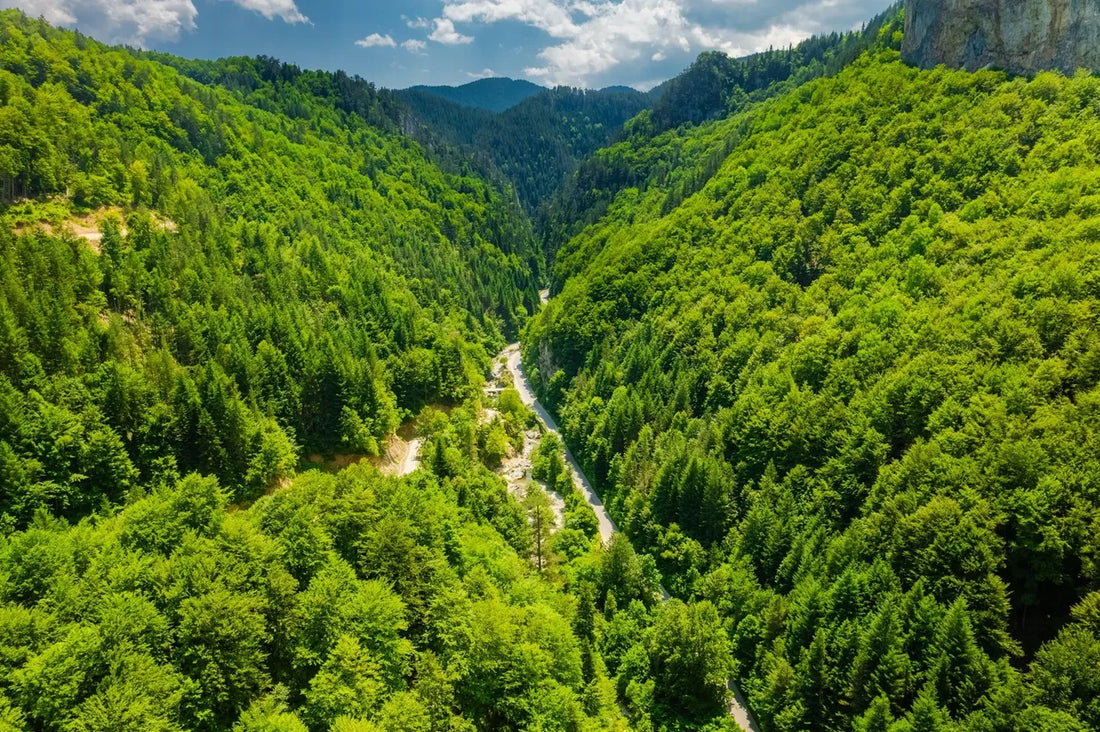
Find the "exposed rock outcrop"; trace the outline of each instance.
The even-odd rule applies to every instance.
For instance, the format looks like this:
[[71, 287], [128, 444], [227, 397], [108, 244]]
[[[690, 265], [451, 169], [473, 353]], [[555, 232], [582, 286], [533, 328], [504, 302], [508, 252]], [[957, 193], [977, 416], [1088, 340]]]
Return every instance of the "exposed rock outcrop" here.
[[1030, 75], [1042, 70], [1057, 69], [1071, 75], [1079, 68], [1100, 71], [1100, 0], [906, 0], [906, 19], [903, 58], [909, 63], [926, 69], [939, 65], [970, 70], [992, 67], [1018, 74]]

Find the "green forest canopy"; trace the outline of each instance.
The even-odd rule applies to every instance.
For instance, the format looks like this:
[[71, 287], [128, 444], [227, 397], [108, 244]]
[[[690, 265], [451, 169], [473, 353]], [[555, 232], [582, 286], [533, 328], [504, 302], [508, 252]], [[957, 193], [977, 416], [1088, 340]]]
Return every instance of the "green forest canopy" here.
[[[524, 360], [616, 520], [640, 548], [653, 554], [673, 594], [712, 602], [720, 610], [748, 702], [765, 730], [916, 729], [1095, 729], [1100, 723], [1100, 564], [1097, 300], [1100, 79], [1043, 74], [1029, 81], [994, 72], [916, 71], [898, 61], [899, 24], [884, 27], [881, 45], [833, 78], [814, 81], [727, 119], [620, 144], [613, 154], [647, 168], [646, 156], [675, 160], [677, 150], [721, 151], [713, 174], [706, 154], [657, 172], [667, 183], [622, 189], [601, 217], [558, 251], [553, 283], [562, 293], [527, 326]], [[701, 179], [702, 185], [684, 195], [676, 182]]]
[[427, 148], [434, 151], [438, 145], [459, 147], [468, 166], [472, 160], [489, 176], [497, 176], [511, 185], [517, 198], [526, 211], [533, 212], [556, 191], [586, 157], [613, 140], [626, 122], [651, 104], [649, 96], [632, 90], [587, 90], [559, 87], [544, 90], [497, 114], [464, 106], [416, 88], [394, 93], [396, 97], [411, 108], [416, 124], [408, 125]]
[[[461, 401], [504, 333], [514, 333], [537, 298], [534, 272], [539, 264], [527, 225], [493, 188], [477, 179], [444, 174], [426, 161], [414, 143], [332, 103], [339, 78], [240, 59], [212, 63], [210, 73], [235, 79], [237, 91], [195, 83], [171, 69], [7, 13], [3, 17], [0, 147], [8, 189], [35, 197], [7, 205], [0, 312], [3, 412], [0, 454], [10, 481], [0, 512], [22, 527], [38, 508], [76, 518], [106, 500], [116, 503], [132, 488], [195, 470], [215, 476], [239, 498], [255, 497], [294, 464], [299, 450], [378, 452], [378, 446], [404, 416], [433, 401]], [[98, 254], [79, 237], [50, 235], [33, 224], [44, 217], [60, 229], [72, 212], [115, 207], [121, 214], [105, 221]], [[365, 87], [363, 105], [380, 105]]]
[[[501, 188], [470, 173], [447, 172], [399, 130], [403, 107], [390, 95], [347, 75], [308, 72], [265, 58], [198, 62], [116, 49], [8, 11], [0, 13], [0, 151], [3, 228], [0, 247], [0, 729], [61, 730], [575, 730], [620, 729], [721, 718], [728, 660], [717, 612], [709, 603], [659, 606], [656, 565], [620, 538], [604, 549], [596, 538], [595, 517], [562, 475], [560, 446], [541, 449], [537, 468], [566, 498], [563, 525], [550, 537], [533, 534], [523, 507], [490, 468], [521, 446], [534, 418], [508, 390], [487, 423], [480, 390], [490, 358], [535, 310], [543, 263], [526, 218]], [[415, 417], [424, 467], [409, 478], [387, 478], [365, 464], [337, 473], [298, 469], [306, 455], [361, 458], [381, 453], [398, 424]], [[675, 661], [705, 651], [691, 694], [654, 687]]]
[[[616, 144], [592, 157], [539, 224], [555, 261], [548, 263], [512, 193], [445, 137], [405, 137], [400, 99], [348, 75], [305, 71], [265, 58], [202, 62], [112, 48], [6, 10], [0, 17], [0, 511], [0, 730], [728, 729], [726, 678], [738, 679], [763, 730], [1086, 730], [1100, 728], [1100, 499], [1097, 495], [1095, 265], [1100, 86], [1096, 79], [912, 70], [899, 63], [896, 15], [871, 28], [741, 62], [705, 57], [669, 93], [700, 97], [685, 121], [643, 112]], [[626, 535], [600, 546], [591, 512], [565, 476], [559, 444], [547, 438], [535, 455], [534, 474], [566, 496], [563, 526], [548, 536], [544, 503], [516, 501], [494, 470], [535, 421], [508, 389], [487, 422], [480, 387], [492, 353], [522, 330], [526, 365]], [[378, 455], [398, 425], [413, 418], [424, 441], [422, 470], [392, 479], [363, 464], [335, 474], [297, 470], [308, 453]], [[549, 263], [557, 298], [529, 323]], [[603, 123], [583, 123], [572, 140], [600, 145]], [[96, 220], [99, 235], [77, 235], [72, 223]], [[533, 163], [518, 145], [511, 176]], [[661, 580], [677, 599], [658, 603]]]

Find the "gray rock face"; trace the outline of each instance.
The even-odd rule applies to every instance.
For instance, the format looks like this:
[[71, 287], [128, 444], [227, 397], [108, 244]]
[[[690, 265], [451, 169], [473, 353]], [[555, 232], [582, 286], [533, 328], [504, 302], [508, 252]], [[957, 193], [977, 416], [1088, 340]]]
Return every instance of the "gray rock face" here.
[[1018, 74], [1030, 75], [1042, 70], [1057, 69], [1069, 75], [1081, 67], [1100, 72], [1100, 0], [906, 0], [905, 36], [901, 53], [907, 62], [923, 68], [932, 68], [939, 65], [970, 70], [992, 67]]

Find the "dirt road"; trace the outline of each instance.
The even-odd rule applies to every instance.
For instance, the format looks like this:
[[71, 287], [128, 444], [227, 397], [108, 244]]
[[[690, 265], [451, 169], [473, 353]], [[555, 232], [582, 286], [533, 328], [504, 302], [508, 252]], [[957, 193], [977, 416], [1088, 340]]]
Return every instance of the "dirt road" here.
[[[515, 387], [519, 393], [522, 401], [534, 411], [547, 430], [560, 436], [560, 432], [553, 418], [537, 400], [523, 370], [519, 350], [519, 343], [509, 345], [499, 356], [505, 359], [508, 370], [512, 373]], [[617, 528], [609, 516], [598, 495], [592, 487], [567, 446], [565, 452], [565, 461], [575, 483], [579, 488], [586, 501], [593, 509], [597, 517], [599, 533], [604, 545], [607, 545]]]
[[[508, 346], [498, 357], [505, 359], [506, 366], [512, 374], [515, 387], [519, 393], [523, 402], [534, 411], [547, 430], [560, 436], [560, 432], [554, 419], [538, 401], [523, 370], [518, 343]], [[566, 464], [586, 500], [593, 510], [598, 520], [599, 532], [602, 542], [606, 546], [617, 529], [598, 495], [592, 487], [567, 446], [565, 452]], [[731, 679], [727, 685], [731, 693], [729, 714], [744, 732], [760, 732], [739, 690]], [[671, 598], [668, 592], [662, 586], [661, 590], [663, 602]]]

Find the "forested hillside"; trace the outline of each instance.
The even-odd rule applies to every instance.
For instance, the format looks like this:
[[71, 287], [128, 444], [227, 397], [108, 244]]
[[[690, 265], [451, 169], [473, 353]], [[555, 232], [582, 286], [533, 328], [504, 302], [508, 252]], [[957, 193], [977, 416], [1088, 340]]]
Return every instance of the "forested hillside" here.
[[[392, 95], [348, 75], [304, 71], [267, 58], [194, 61], [117, 49], [5, 10], [0, 15], [0, 696], [0, 730], [100, 731], [245, 730], [608, 730], [703, 727], [724, 717], [730, 654], [716, 609], [708, 603], [659, 603], [660, 579], [653, 557], [639, 556], [622, 535], [603, 546], [594, 516], [565, 474], [559, 444], [547, 438], [533, 457], [533, 475], [558, 492], [563, 506], [557, 518], [543, 489], [529, 482], [522, 503], [498, 471], [539, 431], [514, 389], [490, 400], [481, 390], [494, 352], [519, 331], [536, 307], [543, 263], [520, 207], [452, 149], [427, 152], [401, 129], [410, 112]], [[372, 466], [400, 426], [423, 444], [403, 477], [384, 475]]]
[[703, 53], [687, 70], [651, 91], [652, 107], [629, 121], [615, 143], [586, 158], [565, 183], [545, 198], [535, 220], [537, 232], [550, 256], [564, 243], [604, 215], [621, 190], [659, 188], [667, 193], [666, 210], [701, 188], [731, 151], [736, 138], [677, 135], [671, 131], [684, 125], [696, 125], [730, 116], [762, 101], [780, 95], [821, 76], [836, 74], [876, 42], [883, 26], [898, 16], [897, 5], [875, 17], [862, 30], [812, 37], [794, 46], [734, 59], [718, 51]]
[[[541, 92], [500, 114], [458, 106], [421, 91], [389, 92], [342, 73], [312, 72], [265, 57], [197, 61], [105, 45], [6, 10], [0, 21], [0, 730], [128, 731], [734, 730], [727, 681], [736, 681], [763, 731], [1100, 731], [1100, 79], [913, 70], [899, 61], [902, 21], [896, 8], [857, 31], [739, 60], [710, 53], [651, 97], [626, 90]], [[561, 440], [541, 428], [495, 353], [522, 334], [525, 369], [622, 531], [602, 543], [597, 518], [563, 463]], [[388, 470], [389, 447], [405, 444], [408, 469]], [[549, 282], [555, 297], [539, 312], [539, 288]]]
[[1029, 81], [995, 72], [918, 71], [899, 62], [900, 20], [883, 27], [879, 45], [834, 77], [816, 80], [722, 120], [679, 128], [635, 146], [625, 143], [595, 157], [645, 172], [636, 187], [611, 186], [611, 203], [559, 252], [554, 268], [555, 299], [527, 326], [524, 360], [616, 520], [642, 551], [652, 552], [672, 594], [715, 604], [731, 640], [735, 673], [763, 730], [1083, 730], [1100, 728], [1100, 410], [1097, 267], [1100, 263], [1100, 79], [1044, 73]]
[[468, 156], [485, 161], [484, 168], [495, 170], [514, 187], [516, 196], [527, 212], [533, 213], [565, 180], [588, 155], [611, 142], [624, 124], [651, 104], [648, 96], [632, 90], [593, 91], [560, 87], [535, 94], [500, 114], [462, 106], [425, 91], [412, 89], [396, 93], [397, 97], [412, 108], [422, 129], [414, 131], [431, 149], [436, 142], [461, 146]]
[[[294, 464], [299, 450], [372, 452], [403, 417], [429, 402], [459, 400], [504, 332], [514, 332], [537, 297], [532, 270], [538, 263], [524, 219], [484, 182], [444, 174], [427, 163], [415, 144], [335, 105], [325, 91], [341, 79], [243, 59], [219, 64], [241, 91], [200, 85], [167, 68], [10, 14], [2, 15], [2, 176], [11, 197], [6, 207], [2, 282], [3, 460], [9, 484], [0, 513], [22, 527], [39, 507], [73, 517], [124, 497], [134, 486], [196, 470], [217, 476], [236, 496], [256, 496]], [[102, 216], [102, 238], [91, 242], [63, 233], [71, 215], [82, 212]], [[372, 111], [380, 102], [365, 88], [361, 105]]]

